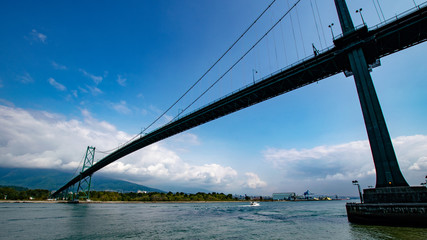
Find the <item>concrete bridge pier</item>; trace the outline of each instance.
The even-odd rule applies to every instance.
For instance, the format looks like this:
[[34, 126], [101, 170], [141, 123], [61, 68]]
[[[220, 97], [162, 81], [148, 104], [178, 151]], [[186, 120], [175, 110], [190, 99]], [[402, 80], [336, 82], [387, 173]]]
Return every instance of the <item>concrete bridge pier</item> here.
[[[349, 67], [354, 77], [364, 119], [376, 171], [376, 188], [370, 189], [364, 189], [363, 199], [364, 203], [350, 203], [346, 205], [347, 213], [349, 221], [353, 222], [366, 224], [411, 225], [427, 226], [427, 190], [425, 186], [415, 187], [410, 187], [404, 178], [400, 170], [390, 137], [376, 92], [368, 69], [368, 65], [362, 47], [357, 47], [349, 50], [348, 57]], [[343, 34], [342, 38], [335, 40], [336, 45], [340, 42], [351, 42], [357, 40], [359, 32], [355, 29], [346, 4], [345, 0], [334, 0], [337, 10]]]

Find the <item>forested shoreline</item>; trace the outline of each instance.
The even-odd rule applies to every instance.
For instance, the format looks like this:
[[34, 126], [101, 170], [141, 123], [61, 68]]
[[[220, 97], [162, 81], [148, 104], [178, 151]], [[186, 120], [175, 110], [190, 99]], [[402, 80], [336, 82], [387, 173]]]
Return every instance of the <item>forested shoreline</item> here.
[[[151, 202], [184, 201], [237, 201], [237, 198], [233, 198], [232, 194], [216, 193], [217, 192], [207, 193], [200, 192], [195, 194], [189, 194], [181, 192], [174, 193], [170, 192], [166, 193], [154, 192], [146, 192], [138, 193], [132, 192], [126, 193], [122, 193], [110, 191], [90, 191], [90, 199], [93, 201], [126, 201]], [[50, 194], [49, 190], [41, 189], [30, 189], [21, 187], [9, 186], [0, 186], [0, 200], [46, 200], [49, 198]], [[71, 198], [71, 194], [67, 197]]]
[[0, 199], [3, 200], [44, 200], [48, 199], [50, 193], [49, 190], [41, 189], [30, 189], [22, 187], [10, 186], [0, 186]]

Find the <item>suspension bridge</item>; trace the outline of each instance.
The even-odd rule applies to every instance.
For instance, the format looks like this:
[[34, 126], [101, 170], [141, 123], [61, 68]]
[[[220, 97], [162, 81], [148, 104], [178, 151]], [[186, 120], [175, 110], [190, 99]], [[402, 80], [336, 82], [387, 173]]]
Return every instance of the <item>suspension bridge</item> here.
[[[78, 183], [79, 185], [77, 192], [85, 190], [79, 186], [85, 182], [90, 188], [90, 179], [93, 174], [104, 167], [125, 156], [147, 146], [195, 127], [272, 98], [340, 73], [344, 73], [347, 77], [354, 76], [366, 127], [377, 174], [377, 188], [392, 186], [408, 186], [399, 168], [391, 141], [369, 71], [373, 68], [380, 65], [380, 58], [400, 51], [423, 42], [427, 40], [427, 4], [418, 5], [414, 8], [380, 24], [369, 28], [364, 24], [355, 28], [349, 13], [345, 0], [334, 0], [337, 10], [342, 30], [342, 34], [333, 37], [334, 46], [320, 50], [316, 49], [313, 44], [313, 55], [275, 72], [246, 86], [216, 100], [209, 104], [184, 115], [180, 114], [170, 122], [148, 133], [142, 133], [95, 163], [93, 160], [94, 150], [93, 146], [88, 148], [82, 171], [54, 193], [52, 197], [57, 197]], [[301, 1], [296, 1], [283, 16], [285, 16]], [[225, 74], [247, 54], [246, 52]], [[248, 52], [263, 38], [261, 38]], [[277, 23], [270, 29], [275, 27]]]

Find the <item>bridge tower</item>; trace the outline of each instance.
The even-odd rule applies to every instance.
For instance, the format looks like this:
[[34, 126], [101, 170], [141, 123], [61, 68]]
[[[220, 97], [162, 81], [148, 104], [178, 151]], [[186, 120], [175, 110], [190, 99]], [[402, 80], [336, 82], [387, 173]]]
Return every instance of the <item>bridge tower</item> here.
[[[348, 58], [351, 70], [353, 74], [361, 106], [369, 141], [376, 171], [376, 188], [388, 187], [409, 186], [401, 173], [393, 147], [392, 143], [379, 102], [368, 68], [368, 65], [361, 47], [350, 50], [348, 54]], [[349, 13], [345, 0], [334, 0], [338, 14], [344, 40], [349, 34], [354, 35], [356, 31]]]
[[[88, 176], [80, 179], [77, 190], [75, 194], [74, 202], [79, 200], [79, 198], [84, 198], [88, 200], [90, 199], [90, 193], [91, 179], [92, 175]], [[88, 146], [87, 149], [81, 172], [79, 173], [83, 173], [84, 171], [92, 166], [94, 162], [95, 148], [96, 147], [92, 147]]]

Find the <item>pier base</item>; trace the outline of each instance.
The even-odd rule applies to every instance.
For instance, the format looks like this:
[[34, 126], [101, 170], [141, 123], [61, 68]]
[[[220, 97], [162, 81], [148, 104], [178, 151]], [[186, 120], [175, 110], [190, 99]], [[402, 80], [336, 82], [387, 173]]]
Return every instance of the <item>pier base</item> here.
[[414, 186], [410, 187], [390, 187], [376, 188], [364, 189], [363, 192], [364, 199], [364, 203], [427, 203], [427, 188], [424, 186]]
[[380, 188], [364, 189], [364, 203], [347, 203], [346, 207], [348, 219], [352, 223], [382, 225], [405, 226], [423, 227], [427, 227], [427, 188], [423, 186], [418, 187], [392, 187]]
[[376, 225], [408, 226], [417, 227], [427, 227], [427, 203], [381, 203], [375, 204], [353, 203], [347, 203], [346, 207], [348, 220], [353, 223]]

